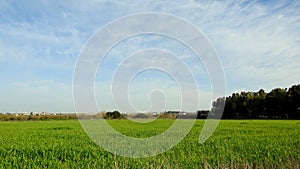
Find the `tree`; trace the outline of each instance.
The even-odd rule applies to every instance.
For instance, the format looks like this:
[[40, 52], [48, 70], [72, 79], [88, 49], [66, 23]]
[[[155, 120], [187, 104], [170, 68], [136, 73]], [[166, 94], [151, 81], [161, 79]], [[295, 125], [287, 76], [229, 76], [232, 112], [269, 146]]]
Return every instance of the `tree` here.
[[266, 113], [269, 118], [282, 118], [285, 113], [285, 112], [287, 108], [287, 104], [286, 89], [275, 88], [277, 89], [273, 89], [270, 93], [267, 94], [265, 99], [266, 105]]
[[[277, 88], [272, 90], [267, 94], [262, 88], [257, 92], [245, 92], [245, 91], [238, 93], [234, 93], [230, 96], [226, 97], [224, 112], [222, 118], [228, 119], [245, 118], [249, 119], [256, 118], [279, 118], [300, 119], [300, 84], [294, 85], [289, 89], [285, 88], [286, 89]], [[223, 98], [219, 98], [213, 102], [212, 112], [217, 112], [217, 110], [222, 110], [222, 104]]]
[[287, 113], [290, 118], [295, 119], [300, 119], [300, 84], [298, 85], [293, 85], [288, 91], [287, 97], [288, 101]]
[[212, 107], [212, 111], [211, 109], [212, 115], [212, 117], [215, 118], [221, 118], [221, 114], [223, 113], [225, 103], [225, 99], [223, 96], [222, 98], [218, 98], [217, 100], [213, 102]]
[[114, 119], [118, 119], [122, 116], [121, 115], [119, 111], [113, 111], [112, 114], [112, 118]]
[[209, 110], [201, 110], [197, 111], [197, 117], [195, 118], [200, 119], [206, 119], [209, 113]]
[[104, 119], [118, 119], [122, 118], [122, 116], [120, 112], [118, 111], [112, 111], [114, 112], [110, 112], [102, 113]]

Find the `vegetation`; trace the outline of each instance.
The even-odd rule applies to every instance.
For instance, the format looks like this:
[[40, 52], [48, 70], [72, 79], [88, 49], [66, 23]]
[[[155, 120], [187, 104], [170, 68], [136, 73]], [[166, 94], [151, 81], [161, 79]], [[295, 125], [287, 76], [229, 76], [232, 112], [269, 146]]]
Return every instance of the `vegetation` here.
[[262, 89], [257, 92], [248, 92], [234, 93], [230, 96], [225, 98], [220, 98], [216, 100], [213, 104], [213, 110], [218, 110], [222, 108], [224, 101], [225, 103], [225, 107], [222, 119], [223, 118], [226, 119], [300, 119], [300, 83], [299, 85], [295, 85], [288, 89], [287, 88], [283, 89], [279, 88], [274, 89], [267, 93]]
[[37, 120], [41, 121], [54, 120], [58, 120], [79, 119], [123, 119], [125, 118], [123, 114], [122, 114], [117, 111], [112, 111], [114, 112], [106, 112], [91, 114], [84, 113], [80, 114], [71, 113], [67, 114], [44, 114], [43, 112], [40, 114], [32, 114], [34, 113], [26, 114], [12, 114], [8, 113], [6, 114], [0, 113], [0, 121], [37, 121]]
[[124, 119], [125, 117], [118, 111], [114, 111], [112, 112], [108, 112], [102, 113], [103, 118], [106, 119]]
[[14, 114], [4, 114], [0, 113], [0, 121], [13, 121], [36, 120], [54, 120], [77, 119], [75, 118], [84, 119], [98, 119], [102, 118], [107, 119], [124, 119], [128, 116], [134, 118], [148, 118], [169, 119], [173, 119], [177, 118], [184, 119], [206, 119], [210, 111], [214, 116], [221, 112], [220, 110], [224, 110], [222, 118], [225, 119], [300, 119], [300, 84], [297, 85], [294, 85], [288, 89], [287, 88], [283, 89], [279, 88], [274, 89], [267, 93], [262, 89], [256, 92], [247, 92], [233, 93], [232, 95], [225, 98], [219, 98], [213, 102], [211, 110], [200, 110], [196, 113], [186, 113], [178, 111], [167, 111], [161, 114], [154, 115], [139, 113], [135, 115], [121, 114], [119, 111], [105, 112], [93, 114], [76, 114], [60, 114], [56, 115], [50, 114], [35, 114], [31, 113], [28, 115], [20, 114], [22, 115]]
[[43, 121], [48, 120], [62, 120], [73, 119], [77, 119], [77, 118], [76, 114], [58, 114], [56, 115], [52, 114], [46, 115], [42, 115], [38, 114], [34, 115], [31, 113], [30, 115], [26, 115], [22, 114], [23, 115], [15, 114], [0, 114], [0, 121], [21, 121], [30, 120], [34, 121], [39, 120]]
[[[0, 168], [247, 168], [299, 168], [300, 154], [300, 122], [295, 120], [223, 120], [218, 127], [213, 135], [203, 144], [198, 143], [198, 138], [205, 120], [197, 120], [191, 132], [176, 146], [169, 151], [154, 157], [144, 158], [129, 158], [121, 157], [105, 151], [90, 140], [81, 127], [77, 120], [64, 120], [56, 121], [9, 122], [0, 122]], [[172, 124], [174, 120], [168, 119], [162, 119], [147, 123], [136, 123], [126, 120], [108, 120], [109, 124], [121, 133], [134, 137], [149, 137], [161, 133]]]
[[135, 115], [134, 118], [138, 118], [142, 119], [146, 118], [150, 118], [151, 117], [147, 114], [143, 113], [139, 113]]

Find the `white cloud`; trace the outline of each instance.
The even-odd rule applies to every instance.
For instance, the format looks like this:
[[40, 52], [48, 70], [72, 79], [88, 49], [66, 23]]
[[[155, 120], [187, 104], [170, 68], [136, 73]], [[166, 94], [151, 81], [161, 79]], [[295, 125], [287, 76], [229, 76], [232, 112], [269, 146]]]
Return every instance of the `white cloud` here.
[[174, 9], [173, 12], [195, 24], [198, 27], [211, 39], [217, 50], [223, 63], [227, 79], [228, 89], [228, 94], [237, 89], [256, 90], [260, 88], [269, 89], [275, 87], [286, 87], [299, 82], [298, 75], [300, 71], [299, 63], [300, 59], [299, 37], [300, 19], [300, 14], [298, 9], [299, 1], [293, 1], [289, 3], [282, 1], [277, 1], [264, 3], [259, 1], [214, 1], [200, 2], [190, 1], [186, 5], [180, 6], [182, 10]]
[[[76, 57], [84, 43], [95, 31], [105, 24], [113, 20], [126, 15], [139, 12], [162, 12], [174, 14], [183, 18], [197, 26], [212, 42], [215, 46], [223, 63], [227, 81], [228, 94], [239, 89], [250, 90], [257, 90], [261, 88], [268, 90], [274, 87], [288, 87], [293, 84], [299, 83], [300, 64], [300, 14], [299, 9], [300, 1], [235, 1], [231, 0], [223, 1], [142, 1], [138, 2], [95, 0], [93, 1], [66, 1], [56, 2], [48, 1], [20, 2], [0, 1], [0, 80], [6, 82], [1, 84], [1, 102], [10, 104], [4, 96], [14, 98], [18, 97], [22, 98], [31, 97], [29, 93], [25, 94], [19, 91], [23, 88], [38, 95], [45, 96], [48, 91], [52, 98], [59, 97], [61, 93], [65, 94], [65, 100], [72, 101], [71, 94], [71, 79]], [[121, 44], [110, 54], [117, 57], [107, 62], [108, 68], [105, 73], [109, 72], [123, 57], [139, 49], [144, 49], [150, 47], [159, 47], [172, 51], [186, 61], [201, 78], [205, 76], [205, 69], [192, 59], [190, 53], [183, 50], [177, 45], [156, 37], [152, 39], [134, 37], [132, 42]], [[15, 91], [13, 87], [16, 83], [31, 83], [31, 81], [40, 81], [49, 80], [44, 83], [44, 89], [48, 86], [50, 90], [45, 90], [34, 85], [28, 85]], [[24, 99], [19, 101], [17, 105], [24, 106], [28, 103], [33, 103]], [[62, 109], [73, 109], [73, 107], [56, 104]], [[197, 82], [209, 84], [209, 79], [204, 78]], [[64, 83], [67, 87], [63, 89], [55, 84]], [[44, 102], [38, 106], [46, 108], [48, 103]], [[53, 104], [60, 102], [53, 99]], [[148, 62], [148, 60], [143, 60], [141, 64]], [[10, 107], [4, 109], [13, 108], [13, 102]], [[209, 87], [205, 86], [207, 93]]]

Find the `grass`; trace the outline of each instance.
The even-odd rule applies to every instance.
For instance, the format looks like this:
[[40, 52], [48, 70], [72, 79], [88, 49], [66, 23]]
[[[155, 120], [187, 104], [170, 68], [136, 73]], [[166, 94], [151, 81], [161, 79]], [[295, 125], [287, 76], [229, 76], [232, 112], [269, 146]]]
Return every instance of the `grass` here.
[[[145, 158], [129, 158], [117, 156], [104, 150], [95, 144], [85, 133], [77, 120], [68, 120], [64, 121], [5, 122], [0, 122], [0, 168], [248, 168], [299, 168], [300, 154], [300, 121], [284, 120], [222, 120], [214, 134], [203, 144], [198, 143], [198, 138], [204, 123], [204, 120], [198, 120], [189, 134], [177, 145], [167, 152], [153, 157]], [[174, 121], [165, 119], [143, 124], [135, 123], [125, 120], [110, 120], [108, 123], [120, 132], [133, 137], [149, 137], [161, 133], [171, 125]]]

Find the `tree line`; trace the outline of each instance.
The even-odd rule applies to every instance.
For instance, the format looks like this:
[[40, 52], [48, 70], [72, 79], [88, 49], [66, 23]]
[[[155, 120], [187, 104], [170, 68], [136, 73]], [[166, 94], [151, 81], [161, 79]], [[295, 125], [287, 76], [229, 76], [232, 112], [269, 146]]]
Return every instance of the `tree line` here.
[[38, 115], [40, 114], [32, 115], [34, 114], [25, 115], [7, 114], [0, 113], [0, 121], [39, 121], [56, 120], [62, 120], [77, 119], [77, 118], [76, 114], [68, 114], [50, 115]]
[[276, 88], [267, 93], [262, 89], [256, 92], [247, 92], [233, 93], [232, 95], [225, 98], [219, 98], [213, 102], [212, 109], [212, 113], [217, 112], [224, 108], [224, 110], [222, 118], [225, 119], [300, 119], [300, 84], [291, 86], [290, 88]]
[[[221, 98], [219, 98], [212, 103], [212, 108], [210, 111], [206, 110], [200, 110], [195, 114], [182, 114], [178, 111], [168, 111], [158, 115], [157, 114], [158, 118], [170, 118], [195, 119], [193, 118], [202, 119], [206, 119], [211, 112], [212, 116], [213, 117], [221, 116], [222, 111], [223, 112], [222, 119], [300, 119], [300, 84], [291, 86], [290, 88], [276, 88], [270, 91], [271, 92], [266, 92], [262, 89], [256, 92], [246, 92], [234, 93], [230, 96]], [[0, 121], [23, 120], [50, 120], [81, 119], [125, 119], [128, 115], [119, 113], [118, 111], [114, 111], [110, 112], [103, 112], [91, 115], [87, 114], [75, 114], [43, 115], [35, 114], [31, 113], [28, 115], [24, 115], [4, 114], [0, 113]], [[145, 118], [154, 117], [154, 115], [151, 115], [139, 113], [133, 117], [136, 118]]]

